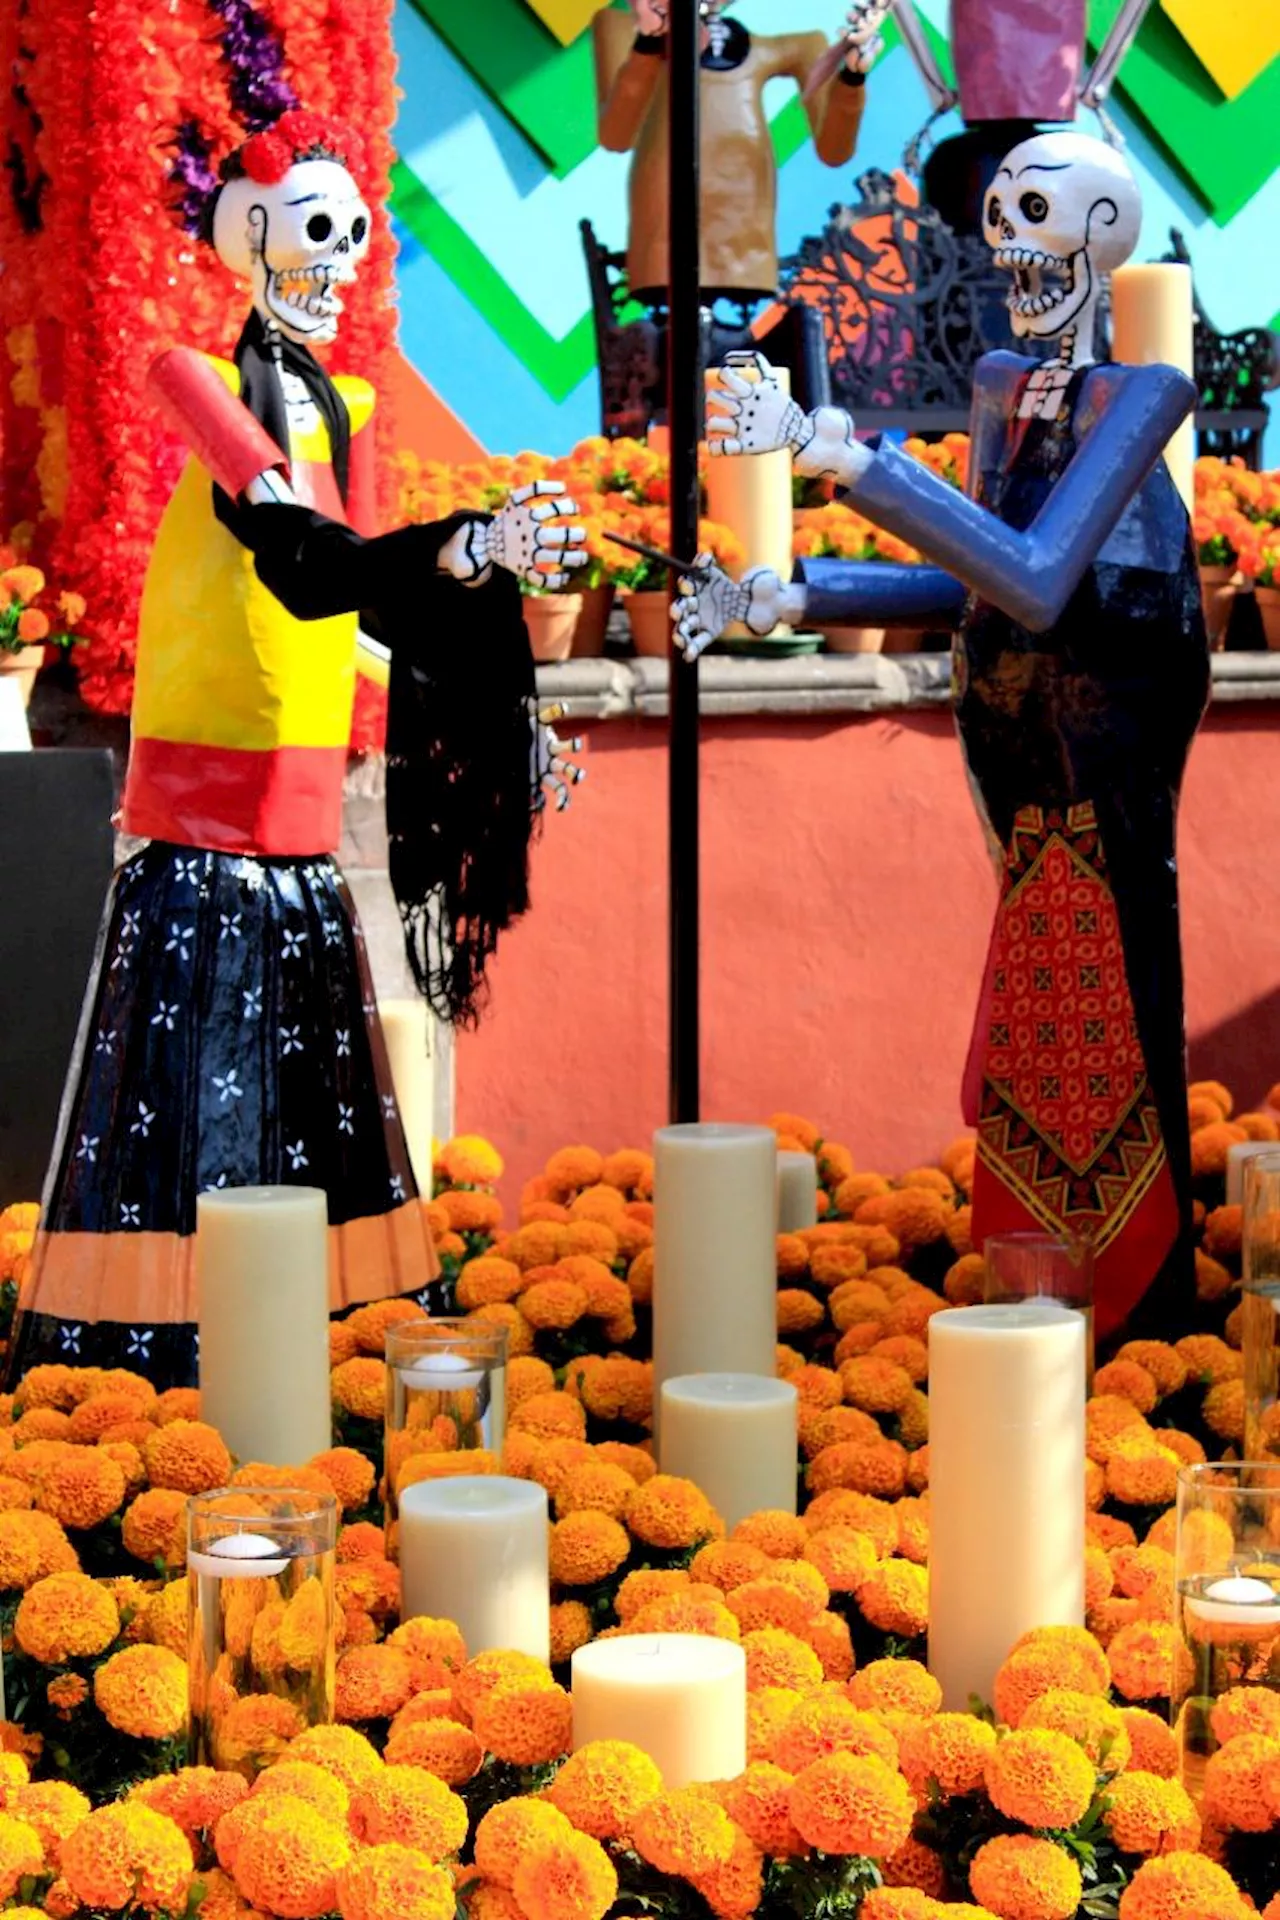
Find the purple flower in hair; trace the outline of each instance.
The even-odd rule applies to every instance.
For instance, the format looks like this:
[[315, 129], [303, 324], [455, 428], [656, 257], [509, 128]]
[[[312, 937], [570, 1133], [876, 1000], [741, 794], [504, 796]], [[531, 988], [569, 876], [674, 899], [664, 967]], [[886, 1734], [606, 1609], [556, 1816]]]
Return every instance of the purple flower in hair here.
[[[298, 107], [298, 99], [283, 76], [284, 51], [269, 21], [259, 12], [251, 0], [207, 0], [222, 24], [219, 37], [222, 54], [228, 68], [231, 107], [249, 135], [270, 127], [285, 112]], [[174, 195], [174, 207], [183, 228], [194, 236], [208, 238], [213, 204], [219, 182], [212, 166], [212, 143], [196, 118], [180, 124], [173, 144], [175, 157], [168, 172]]]

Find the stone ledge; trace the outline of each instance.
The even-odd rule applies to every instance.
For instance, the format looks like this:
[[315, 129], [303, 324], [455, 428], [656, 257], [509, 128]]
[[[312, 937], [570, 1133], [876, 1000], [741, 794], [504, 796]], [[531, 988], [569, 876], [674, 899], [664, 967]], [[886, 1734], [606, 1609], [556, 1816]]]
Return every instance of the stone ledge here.
[[[950, 693], [950, 660], [947, 654], [856, 655], [818, 654], [779, 660], [709, 656], [700, 663], [701, 712], [705, 717], [802, 716], [842, 713], [853, 715], [931, 709], [947, 706]], [[668, 664], [656, 658], [582, 659], [537, 668], [539, 699], [564, 704], [570, 721], [666, 717]], [[1280, 701], [1280, 652], [1219, 653], [1212, 656], [1212, 697], [1215, 702], [1238, 704]]]

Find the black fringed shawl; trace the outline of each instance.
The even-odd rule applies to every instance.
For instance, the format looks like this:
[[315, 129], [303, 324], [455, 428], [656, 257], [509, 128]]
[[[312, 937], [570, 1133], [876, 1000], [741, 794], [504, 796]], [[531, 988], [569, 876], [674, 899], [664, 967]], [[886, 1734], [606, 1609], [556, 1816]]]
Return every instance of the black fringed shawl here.
[[436, 568], [439, 551], [468, 514], [430, 526], [409, 526], [370, 541], [302, 506], [233, 507], [230, 529], [254, 553], [258, 576], [295, 617], [307, 620], [355, 610], [391, 649], [386, 810], [390, 875], [415, 981], [437, 1015], [452, 1024], [473, 1024], [482, 1006], [486, 967], [501, 933], [529, 906], [528, 853], [539, 797], [532, 756], [533, 663], [516, 579], [497, 569], [482, 586], [466, 587]]

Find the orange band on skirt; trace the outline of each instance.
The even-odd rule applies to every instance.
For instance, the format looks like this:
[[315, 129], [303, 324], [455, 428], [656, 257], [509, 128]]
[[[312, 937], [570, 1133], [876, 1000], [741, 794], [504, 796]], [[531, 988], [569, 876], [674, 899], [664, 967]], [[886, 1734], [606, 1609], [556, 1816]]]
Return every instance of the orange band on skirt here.
[[[59, 1232], [37, 1236], [30, 1279], [19, 1309], [85, 1325], [106, 1321], [132, 1325], [193, 1324], [199, 1320], [194, 1236], [135, 1231], [121, 1233]], [[420, 1202], [416, 1198], [385, 1214], [355, 1219], [329, 1229], [329, 1301], [332, 1314], [366, 1302], [416, 1292], [438, 1276], [439, 1264]]]

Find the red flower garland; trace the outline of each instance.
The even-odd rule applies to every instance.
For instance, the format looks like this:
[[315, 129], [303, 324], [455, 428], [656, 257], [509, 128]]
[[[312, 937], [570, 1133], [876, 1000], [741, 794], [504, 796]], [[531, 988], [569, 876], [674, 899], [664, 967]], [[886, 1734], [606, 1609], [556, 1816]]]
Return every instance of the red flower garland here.
[[[184, 456], [162, 433], [145, 395], [146, 370], [156, 353], [175, 342], [228, 353], [247, 304], [211, 251], [187, 239], [168, 211], [169, 142], [177, 125], [195, 117], [211, 129], [215, 154], [225, 154], [245, 139], [230, 110], [225, 66], [207, 0], [51, 0], [38, 0], [21, 24], [25, 83], [42, 125], [34, 152], [47, 177], [39, 233], [22, 231], [7, 181], [0, 182], [0, 389], [0, 524], [52, 510], [66, 494], [60, 527], [38, 529], [38, 547], [91, 608], [79, 661], [85, 698], [103, 711], [126, 712], [130, 704], [139, 597], [155, 529]], [[392, 248], [385, 208], [395, 99], [387, 0], [274, 0], [269, 20], [285, 46], [293, 90], [306, 105], [294, 130], [322, 141], [338, 113], [366, 135], [371, 152], [350, 157], [375, 214], [374, 232], [341, 361], [377, 385], [395, 330], [390, 298]], [[19, 24], [13, 4], [0, 8], [0, 74], [14, 73]], [[0, 107], [0, 132], [32, 144], [11, 88]], [[66, 484], [40, 487], [35, 476], [60, 462], [65, 441]], [[360, 743], [370, 743], [376, 728], [361, 705]], [[20, 329], [37, 321], [38, 356]]]

